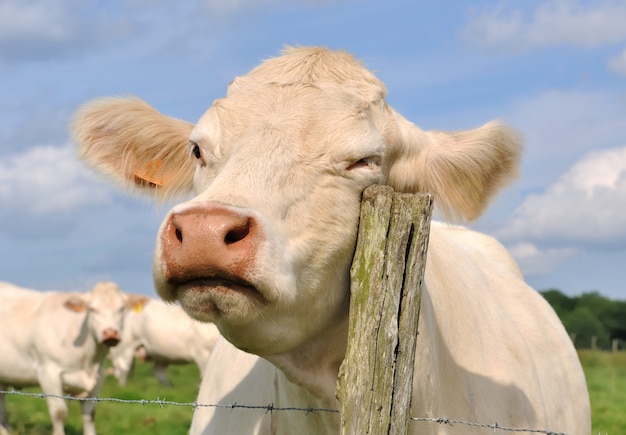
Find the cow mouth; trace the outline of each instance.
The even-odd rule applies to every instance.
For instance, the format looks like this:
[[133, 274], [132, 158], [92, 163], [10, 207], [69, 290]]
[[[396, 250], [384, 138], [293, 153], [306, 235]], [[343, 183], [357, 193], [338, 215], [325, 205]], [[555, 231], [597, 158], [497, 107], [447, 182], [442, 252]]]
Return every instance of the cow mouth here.
[[268, 301], [257, 287], [244, 280], [219, 277], [206, 277], [180, 282], [176, 285], [176, 298], [180, 303], [183, 309], [193, 318], [201, 321], [212, 322], [225, 316], [229, 318], [237, 318], [245, 312], [249, 312], [250, 308], [255, 307], [255, 311], [265, 305]]
[[237, 293], [254, 299], [261, 303], [267, 302], [265, 298], [259, 290], [252, 284], [244, 280], [219, 277], [202, 277], [179, 283], [176, 285], [179, 297], [183, 293], [193, 292], [198, 294], [197, 296], [204, 294], [220, 294]]
[[108, 338], [102, 341], [102, 342], [105, 346], [109, 347], [113, 347], [120, 343], [120, 339], [116, 338]]

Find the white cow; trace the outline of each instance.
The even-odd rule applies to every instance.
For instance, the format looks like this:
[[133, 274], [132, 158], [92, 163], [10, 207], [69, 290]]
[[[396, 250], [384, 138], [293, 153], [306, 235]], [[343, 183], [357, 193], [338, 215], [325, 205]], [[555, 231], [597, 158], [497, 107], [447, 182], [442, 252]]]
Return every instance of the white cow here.
[[209, 324], [197, 321], [189, 317], [179, 306], [143, 296], [136, 295], [137, 300], [134, 306], [126, 312], [124, 320], [124, 328], [120, 343], [110, 349], [109, 354], [113, 365], [114, 373], [121, 385], [125, 384], [129, 373], [133, 365], [136, 351], [140, 347], [144, 357], [155, 361], [154, 371], [156, 376], [163, 385], [171, 385], [167, 376], [166, 368], [170, 364], [195, 363], [202, 375], [209, 357], [219, 337], [219, 332], [214, 324]]
[[[494, 194], [517, 174], [521, 145], [516, 133], [497, 121], [470, 131], [422, 131], [385, 104], [385, 86], [350, 55], [321, 48], [291, 48], [229, 84], [227, 96], [216, 101], [195, 125], [165, 116], [138, 99], [108, 98], [89, 103], [77, 113], [72, 129], [84, 160], [123, 185], [160, 197], [192, 192], [197, 196], [171, 209], [158, 234], [153, 273], [157, 292], [166, 300], [177, 300], [193, 318], [215, 323], [228, 342], [219, 341], [209, 361], [198, 401], [293, 407], [339, 408], [335, 393], [337, 374], [346, 350], [349, 296], [349, 268], [354, 249], [362, 190], [372, 184], [387, 184], [400, 191], [428, 191], [444, 215], [472, 221], [480, 216]], [[590, 432], [590, 410], [584, 376], [575, 351], [555, 313], [539, 295], [524, 283], [521, 273], [505, 249], [492, 238], [461, 228], [432, 224], [417, 348], [411, 414], [420, 417], [443, 417], [580, 434]], [[337, 433], [340, 425], [337, 413], [239, 411], [199, 407], [195, 412], [191, 433]], [[412, 434], [482, 433], [482, 428], [411, 422]]]
[[[70, 394], [79, 396], [94, 397], [98, 395], [103, 378], [103, 363], [109, 348], [119, 342], [123, 323], [123, 316], [126, 303], [132, 303], [113, 282], [98, 283], [89, 293], [41, 292], [22, 288], [6, 283], [0, 283], [0, 390], [6, 390], [6, 386], [21, 387], [39, 385], [44, 393], [56, 396]], [[67, 415], [67, 406], [63, 398], [47, 397], [49, 411], [52, 421], [54, 435], [64, 434], [64, 421]], [[82, 402], [84, 434], [95, 434], [94, 416], [95, 412], [95, 402]], [[0, 434], [9, 435], [8, 417], [6, 413], [4, 394], [0, 394]]]

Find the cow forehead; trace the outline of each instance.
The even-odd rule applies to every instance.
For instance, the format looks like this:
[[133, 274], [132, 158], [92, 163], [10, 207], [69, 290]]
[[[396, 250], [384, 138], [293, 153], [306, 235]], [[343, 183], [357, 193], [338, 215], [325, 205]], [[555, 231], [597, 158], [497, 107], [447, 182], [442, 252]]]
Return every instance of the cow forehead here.
[[[348, 92], [333, 84], [293, 83], [283, 84], [267, 83], [240, 90], [235, 94], [216, 101], [200, 120], [191, 134], [190, 140], [213, 149], [217, 157], [233, 151], [233, 147], [247, 141], [266, 152], [278, 147], [283, 154], [293, 150], [297, 155], [306, 159], [319, 160], [324, 156], [342, 158], [341, 154], [359, 150], [365, 145], [363, 136], [371, 133], [372, 124], [384, 124], [381, 115], [372, 120], [371, 105], [381, 104], [382, 100], [370, 101], [360, 95]], [[256, 158], [262, 157], [257, 153]]]
[[315, 135], [328, 138], [331, 133], [351, 135], [351, 128], [358, 128], [356, 120], [365, 118], [366, 111], [374, 103], [384, 101], [386, 90], [383, 84], [368, 70], [350, 54], [340, 51], [331, 51], [322, 47], [286, 48], [281, 56], [267, 60], [246, 75], [235, 79], [229, 86], [227, 97], [216, 101], [212, 107], [200, 120], [189, 139], [194, 142], [208, 141], [210, 147], [218, 147], [235, 142], [246, 132], [258, 132], [269, 128], [285, 135], [291, 135], [292, 144], [318, 146], [326, 142]]
[[96, 284], [91, 293], [91, 298], [90, 305], [94, 308], [110, 310], [118, 310], [123, 304], [123, 295], [121, 289], [116, 284], [109, 282]]
[[342, 51], [332, 51], [322, 47], [301, 47], [299, 48], [288, 48], [283, 51], [283, 55], [267, 60], [255, 68], [245, 76], [236, 78], [229, 86], [229, 96], [251, 87], [268, 84], [309, 83], [317, 83], [334, 84], [361, 96], [369, 101], [384, 98], [386, 90], [382, 82], [350, 54]]

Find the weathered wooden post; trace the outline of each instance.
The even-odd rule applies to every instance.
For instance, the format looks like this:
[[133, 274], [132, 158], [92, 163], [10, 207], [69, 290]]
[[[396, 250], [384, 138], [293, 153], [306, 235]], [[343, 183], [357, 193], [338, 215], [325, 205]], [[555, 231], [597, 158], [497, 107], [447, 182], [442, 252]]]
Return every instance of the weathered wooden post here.
[[385, 434], [406, 434], [408, 429], [418, 318], [432, 207], [431, 195], [395, 193], [389, 186], [371, 186], [363, 193], [356, 251], [351, 270], [350, 322], [347, 352], [339, 373], [338, 394], [341, 404], [341, 435]]

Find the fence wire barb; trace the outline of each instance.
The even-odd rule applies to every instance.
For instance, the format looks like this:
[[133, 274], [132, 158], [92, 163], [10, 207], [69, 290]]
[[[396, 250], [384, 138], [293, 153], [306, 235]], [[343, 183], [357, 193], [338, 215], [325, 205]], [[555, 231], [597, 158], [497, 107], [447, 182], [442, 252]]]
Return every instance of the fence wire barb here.
[[455, 419], [450, 419], [446, 417], [435, 418], [421, 417], [410, 417], [410, 420], [422, 422], [430, 422], [439, 424], [452, 426], [455, 424], [460, 424], [468, 426], [493, 429], [494, 433], [498, 430], [513, 432], [538, 433], [548, 435], [567, 435], [565, 433], [539, 429], [513, 428], [499, 425], [497, 422], [491, 423], [478, 423]]
[[[321, 408], [277, 407], [272, 403], [265, 405], [246, 405], [235, 402], [228, 404], [203, 404], [196, 401], [192, 402], [180, 402], [170, 401], [157, 397], [156, 400], [144, 399], [127, 399], [100, 397], [77, 397], [69, 395], [59, 395], [40, 393], [23, 392], [16, 390], [0, 390], [0, 394], [6, 394], [20, 396], [33, 397], [43, 399], [47, 397], [57, 398], [71, 401], [88, 402], [110, 402], [128, 404], [139, 404], [143, 406], [155, 404], [162, 408], [166, 405], [185, 407], [191, 407], [194, 411], [199, 408], [204, 407], [222, 408], [234, 410], [235, 409], [248, 409], [265, 410], [266, 413], [272, 413], [276, 411], [299, 411], [308, 414], [319, 412], [339, 413], [339, 410], [333, 409]], [[507, 432], [537, 433], [547, 435], [569, 435], [564, 433], [547, 430], [523, 428], [512, 428], [499, 425], [497, 422], [491, 423], [478, 423], [444, 417], [435, 418], [429, 417], [410, 417], [410, 420], [417, 422], [426, 422], [452, 426], [455, 424], [489, 429], [493, 429], [494, 433], [499, 430]]]
[[298, 411], [308, 413], [322, 412], [339, 413], [339, 410], [333, 409], [317, 408], [307, 407], [309, 408], [291, 407], [277, 407], [272, 403], [265, 405], [251, 405], [239, 404], [236, 402], [228, 404], [203, 404], [196, 401], [192, 402], [178, 402], [157, 398], [156, 400], [144, 399], [127, 399], [100, 397], [78, 397], [70, 395], [59, 395], [40, 393], [23, 392], [16, 390], [0, 390], [0, 394], [6, 394], [20, 396], [33, 397], [43, 399], [47, 397], [56, 398], [72, 401], [87, 402], [110, 402], [128, 404], [139, 404], [143, 406], [148, 405], [155, 404], [162, 408], [164, 405], [168, 405], [193, 408], [194, 410], [201, 407], [227, 408], [234, 409], [259, 409], [271, 413], [275, 411]]

